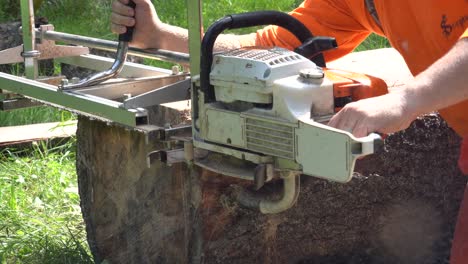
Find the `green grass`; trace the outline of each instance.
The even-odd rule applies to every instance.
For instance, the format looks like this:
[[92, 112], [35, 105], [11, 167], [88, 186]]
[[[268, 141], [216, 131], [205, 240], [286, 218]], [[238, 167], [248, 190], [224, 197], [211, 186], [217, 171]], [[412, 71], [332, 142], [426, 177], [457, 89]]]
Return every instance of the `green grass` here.
[[383, 48], [387, 48], [390, 47], [389, 41], [385, 38], [380, 36], [373, 33], [363, 42], [355, 49], [356, 52], [368, 50]]
[[0, 152], [0, 204], [0, 263], [93, 263], [85, 239], [85, 232], [81, 216], [74, 164], [75, 156], [75, 142], [72, 140], [53, 148], [45, 143], [34, 146], [32, 150], [26, 151], [18, 151], [7, 149]]
[[49, 122], [56, 122], [65, 121], [69, 120], [74, 119], [74, 115], [67, 111], [59, 110], [52, 107], [41, 106], [39, 107], [27, 108], [14, 110], [10, 111], [0, 111], [0, 127], [5, 126], [14, 126], [31, 124]]
[[[79, 207], [75, 167], [75, 142], [73, 139], [55, 147], [42, 144], [26, 150], [5, 149], [0, 151], [0, 264], [13, 263], [92, 263]], [[109, 29], [109, 20], [111, 0], [47, 0], [35, 15], [47, 17], [58, 31], [108, 39], [116, 39]], [[292, 9], [301, 2], [297, 0], [280, 0], [276, 1], [266, 0], [204, 0], [203, 5], [204, 25], [205, 29], [215, 20], [228, 14], [256, 10], [278, 10], [287, 11]], [[69, 120], [72, 116], [69, 112], [57, 110], [49, 107], [38, 107], [0, 113], [0, 126], [19, 125], [31, 123]], [[183, 27], [187, 27], [187, 18], [184, 0], [173, 1], [161, 0], [153, 0], [162, 21]], [[18, 6], [13, 6], [16, 0], [0, 0], [0, 22], [11, 20], [18, 17]], [[380, 37], [373, 35], [356, 49], [361, 50], [388, 47], [388, 42]], [[245, 33], [255, 29], [246, 29], [236, 32]]]

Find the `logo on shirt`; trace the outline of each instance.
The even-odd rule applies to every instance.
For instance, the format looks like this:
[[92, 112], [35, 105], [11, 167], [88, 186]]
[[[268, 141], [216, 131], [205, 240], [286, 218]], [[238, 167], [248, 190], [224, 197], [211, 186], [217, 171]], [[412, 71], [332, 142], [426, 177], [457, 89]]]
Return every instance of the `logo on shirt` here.
[[453, 31], [454, 29], [458, 28], [465, 29], [465, 24], [468, 24], [468, 15], [463, 16], [454, 22], [453, 23], [449, 23], [447, 22], [448, 20], [446, 15], [442, 15], [442, 19], [440, 24], [441, 30], [442, 28], [442, 33], [445, 37], [449, 37]]

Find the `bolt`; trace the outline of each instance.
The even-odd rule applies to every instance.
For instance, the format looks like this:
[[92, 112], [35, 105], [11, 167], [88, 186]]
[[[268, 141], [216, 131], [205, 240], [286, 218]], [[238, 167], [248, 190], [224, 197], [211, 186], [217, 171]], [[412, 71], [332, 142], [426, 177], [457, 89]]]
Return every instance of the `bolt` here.
[[80, 78], [78, 77], [73, 77], [71, 80], [72, 85], [73, 84], [76, 84], [80, 82]]
[[172, 74], [174, 75], [178, 75], [180, 73], [180, 69], [178, 65], [174, 65], [173, 67], [172, 65]]
[[62, 78], [61, 83], [58, 87], [58, 91], [63, 91], [64, 87], [68, 85], [69, 83], [68, 79], [63, 79]]

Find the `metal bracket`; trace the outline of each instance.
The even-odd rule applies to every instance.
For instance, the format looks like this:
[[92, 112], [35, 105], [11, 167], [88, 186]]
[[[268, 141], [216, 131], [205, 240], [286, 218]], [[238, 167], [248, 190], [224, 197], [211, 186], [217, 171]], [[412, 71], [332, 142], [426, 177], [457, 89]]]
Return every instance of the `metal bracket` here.
[[186, 142], [192, 142], [192, 129], [191, 125], [172, 128], [167, 128], [153, 129], [147, 133], [147, 142], [154, 142], [158, 141], [163, 143], [165, 149], [161, 149], [149, 152], [147, 156], [147, 166], [149, 167], [156, 162], [162, 162], [168, 165], [184, 162], [188, 161], [189, 157], [186, 156], [185, 149], [187, 145]]
[[166, 103], [185, 100], [190, 99], [190, 89], [191, 83], [190, 79], [186, 79], [160, 88], [125, 100], [122, 107], [128, 109], [138, 107], [147, 107], [153, 105], [158, 105]]

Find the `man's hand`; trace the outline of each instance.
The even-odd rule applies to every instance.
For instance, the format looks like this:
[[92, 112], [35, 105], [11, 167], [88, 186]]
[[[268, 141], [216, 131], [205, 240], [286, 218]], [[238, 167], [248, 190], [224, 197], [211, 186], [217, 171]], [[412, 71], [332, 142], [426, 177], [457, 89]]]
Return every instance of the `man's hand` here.
[[328, 125], [336, 128], [350, 132], [357, 137], [363, 137], [373, 132], [377, 132], [386, 134], [395, 132], [401, 130], [406, 129], [416, 117], [415, 113], [408, 107], [408, 103], [403, 92], [394, 92], [377, 97], [365, 99], [355, 102], [349, 103], [331, 119]]
[[111, 28], [112, 32], [119, 34], [125, 33], [128, 27], [136, 26], [135, 28], [131, 45], [140, 48], [144, 49], [158, 46], [158, 43], [154, 43], [154, 38], [158, 33], [162, 24], [158, 17], [155, 9], [150, 0], [133, 0], [136, 5], [135, 10], [127, 5], [130, 0], [118, 0], [112, 3]]
[[[112, 5], [111, 26], [112, 32], [119, 34], [126, 33], [126, 27], [135, 26], [133, 36], [133, 40], [130, 44], [135, 47], [143, 49], [155, 48], [181, 52], [188, 52], [188, 32], [186, 29], [164, 23], [160, 20], [153, 5], [150, 0], [133, 0], [136, 5], [135, 10], [127, 6], [129, 0], [115, 0]], [[224, 50], [235, 49], [241, 47], [241, 40], [247, 46], [255, 45], [256, 35], [252, 34], [241, 35], [221, 34], [217, 39], [215, 45], [215, 50]]]
[[358, 137], [362, 137], [367, 135], [372, 132], [391, 133], [406, 129], [415, 118], [419, 115], [433, 111], [439, 110], [458, 103], [468, 99], [467, 71], [468, 67], [468, 37], [458, 41], [456, 45], [444, 56], [437, 61], [426, 70], [420, 74], [404, 88], [379, 97], [362, 100], [348, 104], [330, 120], [329, 125], [333, 127], [351, 132]]

